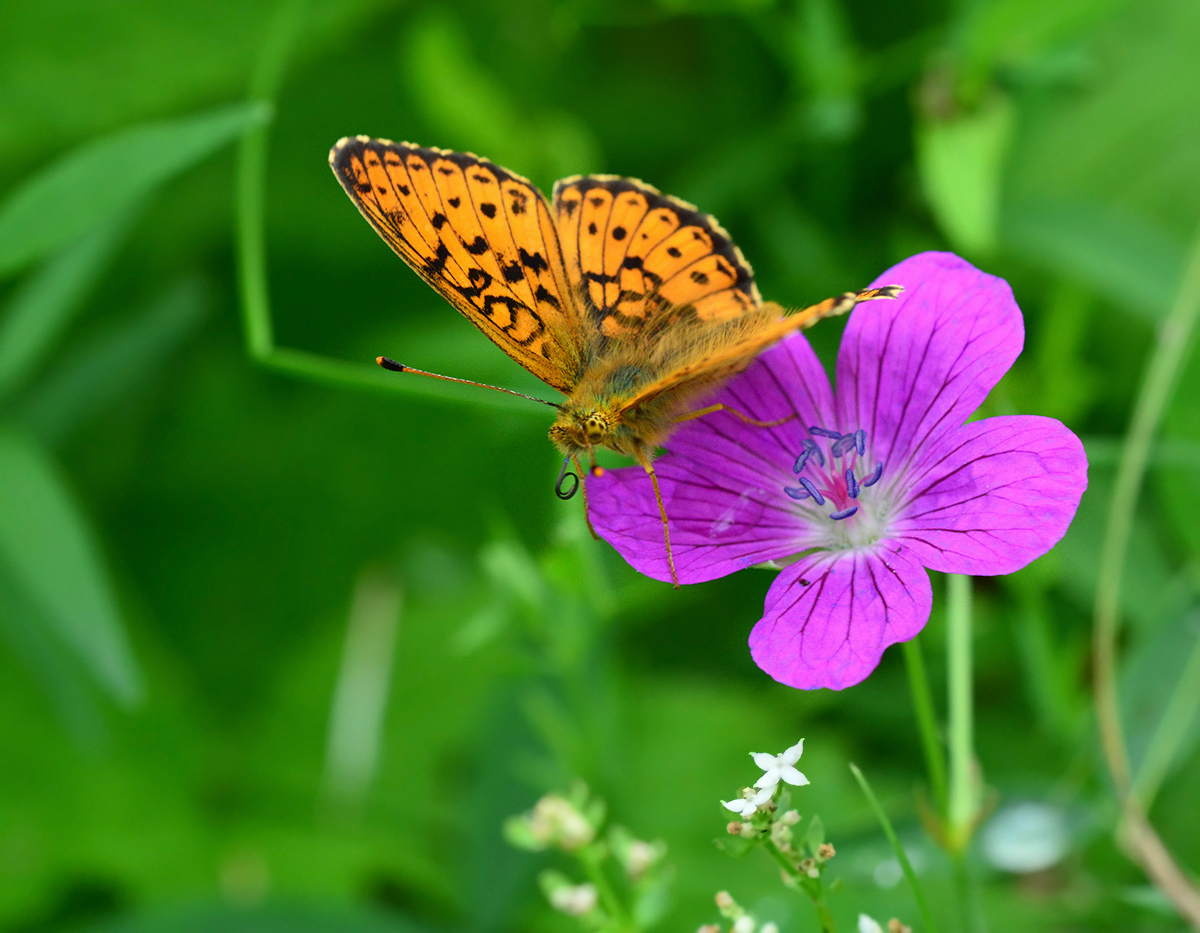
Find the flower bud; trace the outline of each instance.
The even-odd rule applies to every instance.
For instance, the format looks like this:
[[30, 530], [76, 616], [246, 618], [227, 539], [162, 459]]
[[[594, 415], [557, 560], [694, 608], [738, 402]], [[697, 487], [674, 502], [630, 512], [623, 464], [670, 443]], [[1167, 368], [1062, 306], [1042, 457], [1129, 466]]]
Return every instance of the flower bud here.
[[550, 892], [549, 901], [555, 909], [572, 916], [579, 917], [589, 913], [596, 908], [598, 900], [598, 892], [594, 885], [587, 883], [581, 885], [560, 887]]
[[828, 860], [834, 857], [836, 853], [834, 846], [828, 843], [822, 843], [817, 850], [817, 857], [823, 860]]
[[535, 838], [547, 845], [558, 845], [567, 851], [572, 851], [592, 841], [594, 837], [594, 829], [584, 816], [566, 799], [556, 794], [548, 794], [540, 799], [535, 805], [529, 820], [529, 830]]

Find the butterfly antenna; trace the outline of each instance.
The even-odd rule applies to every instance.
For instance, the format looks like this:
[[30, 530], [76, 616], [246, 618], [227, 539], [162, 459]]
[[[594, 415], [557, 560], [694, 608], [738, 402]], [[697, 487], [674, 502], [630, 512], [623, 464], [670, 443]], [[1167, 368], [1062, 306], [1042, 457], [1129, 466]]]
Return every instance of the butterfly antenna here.
[[506, 388], [459, 378], [442, 375], [421, 370], [405, 365], [385, 356], [376, 357], [377, 364], [389, 371], [400, 373], [410, 373], [446, 381], [479, 387], [498, 391], [559, 409], [561, 406], [557, 403], [525, 394]]

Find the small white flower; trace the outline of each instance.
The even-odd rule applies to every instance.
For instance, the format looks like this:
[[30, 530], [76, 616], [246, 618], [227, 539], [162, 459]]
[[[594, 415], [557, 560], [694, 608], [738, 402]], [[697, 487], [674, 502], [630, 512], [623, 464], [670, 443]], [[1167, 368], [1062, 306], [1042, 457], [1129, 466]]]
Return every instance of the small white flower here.
[[754, 763], [765, 772], [754, 786], [761, 788], [773, 788], [782, 780], [791, 785], [800, 786], [808, 784], [808, 779], [793, 766], [802, 756], [804, 739], [801, 739], [797, 744], [778, 755], [771, 755], [767, 753], [751, 753]]
[[731, 933], [755, 933], [756, 925], [752, 917], [747, 915], [737, 919], [733, 925]]
[[549, 894], [549, 901], [553, 907], [572, 916], [582, 916], [594, 910], [598, 901], [598, 892], [594, 885], [586, 883], [576, 886], [568, 886], [557, 888]]
[[858, 933], [883, 933], [882, 928], [879, 923], [872, 918], [865, 914], [860, 914], [858, 918]]
[[749, 819], [757, 811], [758, 807], [770, 800], [773, 793], [774, 785], [756, 791], [753, 787], [744, 789], [742, 797], [731, 801], [720, 801], [724, 807], [740, 815], [745, 819]]
[[773, 922], [769, 922], [761, 926], [760, 933], [779, 933], [779, 927]]

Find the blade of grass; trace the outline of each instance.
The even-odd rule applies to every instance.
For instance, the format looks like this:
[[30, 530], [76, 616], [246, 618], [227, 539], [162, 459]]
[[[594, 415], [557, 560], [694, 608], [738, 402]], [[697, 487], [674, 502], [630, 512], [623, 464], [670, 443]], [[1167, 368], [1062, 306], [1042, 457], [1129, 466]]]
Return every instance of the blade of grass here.
[[260, 102], [248, 102], [185, 118], [136, 126], [85, 144], [24, 182], [0, 205], [0, 275], [11, 273], [70, 242], [146, 196], [153, 189], [268, 119], [270, 110]]
[[142, 678], [130, 648], [108, 575], [87, 522], [53, 462], [36, 443], [16, 431], [0, 430], [0, 557], [9, 576], [101, 687], [119, 702], [131, 706], [141, 698]]
[[20, 387], [44, 360], [57, 339], [67, 327], [110, 262], [132, 223], [133, 210], [126, 210], [86, 234], [76, 242], [62, 249], [24, 282], [10, 301], [0, 324], [0, 398], [7, 397]]
[[1200, 232], [1194, 237], [1175, 300], [1159, 331], [1135, 405], [1119, 466], [1101, 552], [1093, 622], [1094, 701], [1103, 750], [1121, 808], [1123, 834], [1139, 864], [1180, 914], [1194, 926], [1200, 927], [1200, 891], [1177, 863], [1149, 821], [1133, 787], [1116, 690], [1116, 647], [1120, 624], [1120, 590], [1134, 526], [1134, 518], [1154, 438], [1190, 350], [1200, 310]]
[[928, 933], [936, 933], [937, 927], [933, 920], [929, 905], [919, 881], [888, 817], [873, 792], [867, 780], [861, 771], [854, 763], [850, 763], [849, 767], [862, 790], [892, 847], [895, 855], [912, 890]]
[[[373, 365], [356, 364], [294, 349], [277, 347], [275, 343], [266, 252], [265, 215], [265, 193], [268, 162], [268, 127], [263, 125], [245, 134], [239, 146], [235, 206], [235, 244], [243, 334], [250, 358], [267, 368], [313, 382], [336, 386], [365, 388], [489, 408], [532, 413], [539, 409], [503, 393], [475, 392], [444, 387], [429, 379], [385, 373]], [[249, 90], [251, 100], [268, 105], [278, 93], [290, 49], [304, 21], [308, 0], [281, 0], [264, 42]]]

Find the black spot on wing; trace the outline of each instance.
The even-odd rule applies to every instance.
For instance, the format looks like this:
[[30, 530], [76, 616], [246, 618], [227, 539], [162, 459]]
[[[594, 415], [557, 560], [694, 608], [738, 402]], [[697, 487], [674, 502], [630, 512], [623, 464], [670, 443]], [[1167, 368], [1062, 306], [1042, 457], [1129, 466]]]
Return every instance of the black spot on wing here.
[[539, 252], [535, 251], [531, 254], [522, 247], [517, 251], [522, 265], [536, 273], [539, 273], [549, 268], [546, 258]]
[[489, 242], [481, 235], [477, 235], [473, 241], [469, 244], [465, 243], [463, 244], [466, 250], [471, 254], [476, 256], [481, 255], [489, 249]]
[[557, 310], [561, 310], [561, 303], [543, 284], [539, 284], [535, 294], [536, 299], [541, 302], [549, 305]]

